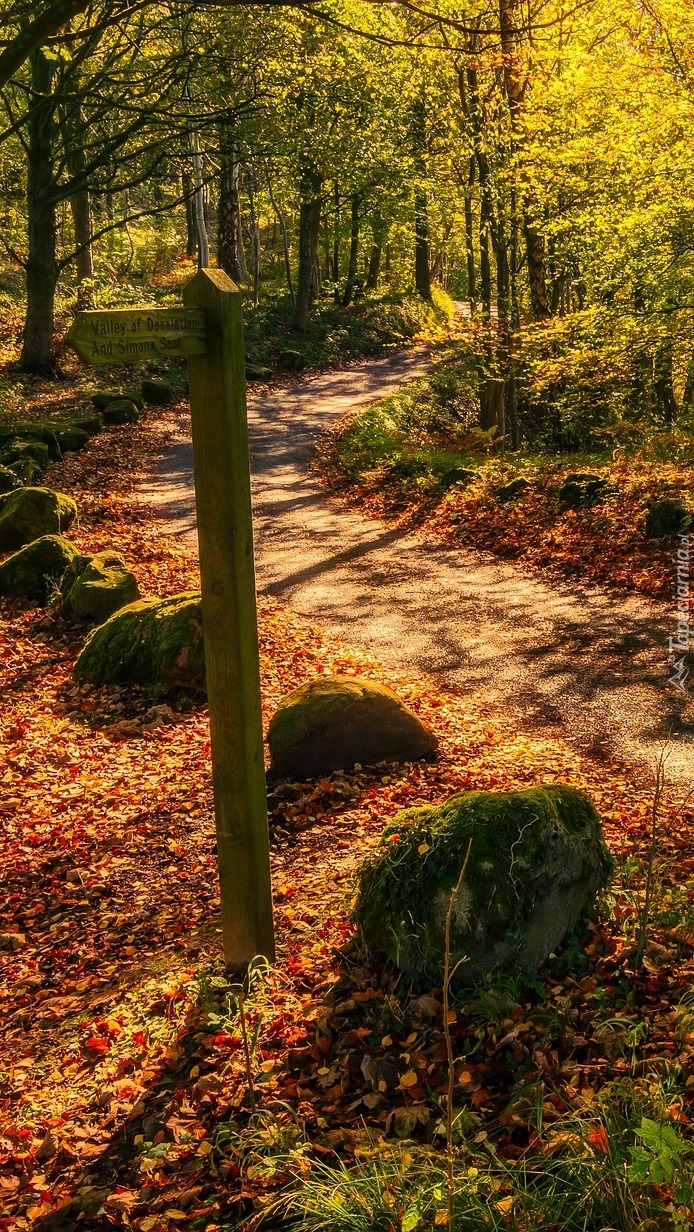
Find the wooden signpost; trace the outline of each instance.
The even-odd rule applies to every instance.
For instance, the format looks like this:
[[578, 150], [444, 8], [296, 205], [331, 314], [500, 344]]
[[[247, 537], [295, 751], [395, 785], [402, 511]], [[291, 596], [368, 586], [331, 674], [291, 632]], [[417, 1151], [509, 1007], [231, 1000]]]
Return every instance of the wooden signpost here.
[[202, 268], [183, 289], [184, 308], [171, 310], [151, 308], [78, 312], [66, 339], [87, 363], [125, 364], [165, 355], [187, 355], [188, 364], [207, 685], [224, 953], [227, 964], [240, 968], [259, 955], [274, 961], [274, 938], [262, 729], [249, 456], [245, 395], [245, 361], [241, 293], [223, 271]]

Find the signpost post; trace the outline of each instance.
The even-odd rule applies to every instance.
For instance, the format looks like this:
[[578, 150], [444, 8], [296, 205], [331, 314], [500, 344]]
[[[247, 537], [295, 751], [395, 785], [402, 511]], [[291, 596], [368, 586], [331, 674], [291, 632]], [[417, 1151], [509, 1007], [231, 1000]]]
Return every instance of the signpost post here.
[[275, 959], [262, 727], [249, 459], [245, 396], [245, 371], [241, 294], [225, 273], [215, 269], [202, 269], [183, 289], [184, 309], [137, 309], [78, 312], [66, 339], [89, 364], [122, 364], [163, 356], [187, 355], [188, 363], [203, 620], [224, 954], [227, 964], [240, 968], [257, 956]]

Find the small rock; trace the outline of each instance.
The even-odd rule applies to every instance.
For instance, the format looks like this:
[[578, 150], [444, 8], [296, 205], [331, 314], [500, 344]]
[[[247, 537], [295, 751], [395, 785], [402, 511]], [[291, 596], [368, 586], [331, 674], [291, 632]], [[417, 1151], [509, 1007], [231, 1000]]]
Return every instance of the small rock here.
[[279, 367], [286, 371], [297, 372], [304, 368], [306, 361], [304, 356], [300, 351], [288, 348], [280, 351], [278, 358]]
[[104, 411], [109, 404], [115, 401], [121, 400], [127, 396], [123, 392], [109, 391], [100, 391], [93, 392], [90, 399], [93, 406], [99, 411]]
[[42, 470], [47, 467], [49, 460], [49, 449], [47, 444], [38, 440], [17, 440], [9, 443], [3, 451], [4, 458], [7, 463], [19, 462], [26, 458], [33, 459]]
[[103, 415], [104, 423], [114, 425], [132, 424], [138, 422], [140, 415], [138, 408], [132, 400], [123, 398], [110, 402], [104, 410]]
[[173, 400], [173, 388], [170, 382], [166, 380], [157, 378], [149, 378], [142, 381], [141, 388], [142, 397], [145, 404], [158, 406], [165, 405], [169, 405]]

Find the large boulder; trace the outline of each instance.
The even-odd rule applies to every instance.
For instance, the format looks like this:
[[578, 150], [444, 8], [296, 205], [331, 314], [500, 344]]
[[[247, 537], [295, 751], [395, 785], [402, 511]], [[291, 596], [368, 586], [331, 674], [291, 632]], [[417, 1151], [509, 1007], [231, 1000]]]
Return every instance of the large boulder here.
[[63, 579], [62, 590], [61, 615], [70, 621], [102, 624], [117, 611], [139, 599], [140, 594], [136, 578], [128, 569], [122, 556], [116, 552], [106, 550], [91, 557], [80, 556], [73, 560]]
[[122, 398], [111, 401], [103, 411], [103, 417], [104, 423], [113, 425], [132, 424], [138, 422], [140, 416], [140, 412], [135, 402], [128, 398]]
[[666, 538], [687, 529], [692, 524], [692, 515], [682, 501], [677, 498], [663, 498], [653, 503], [646, 514], [644, 529], [647, 538]]
[[270, 723], [268, 734], [272, 771], [277, 774], [304, 777], [351, 769], [356, 763], [371, 764], [383, 761], [403, 762], [433, 757], [436, 751], [436, 738], [388, 687], [365, 679], [336, 676], [315, 679], [295, 690], [281, 702]]
[[471, 840], [469, 863], [452, 911], [451, 958], [460, 982], [471, 983], [493, 970], [535, 972], [574, 927], [609, 877], [613, 865], [602, 838], [600, 819], [589, 799], [578, 790], [557, 785], [508, 792], [464, 792], [439, 805], [412, 809], [398, 814], [385, 830], [379, 846], [361, 871], [356, 916], [361, 937], [372, 952], [387, 957], [408, 976], [440, 984], [444, 962], [446, 914]]
[[143, 685], [161, 693], [175, 687], [200, 692], [205, 689], [205, 667], [200, 596], [198, 592], [187, 592], [165, 599], [152, 598], [140, 600], [122, 608], [89, 635], [74, 668], [74, 678], [100, 685], [116, 684]]
[[77, 515], [77, 506], [70, 497], [43, 487], [24, 487], [0, 497], [0, 551], [12, 551], [45, 535], [59, 534], [71, 525]]
[[63, 575], [77, 556], [77, 549], [64, 537], [56, 535], [45, 535], [26, 545], [0, 564], [0, 594], [40, 605], [45, 604], [57, 590]]

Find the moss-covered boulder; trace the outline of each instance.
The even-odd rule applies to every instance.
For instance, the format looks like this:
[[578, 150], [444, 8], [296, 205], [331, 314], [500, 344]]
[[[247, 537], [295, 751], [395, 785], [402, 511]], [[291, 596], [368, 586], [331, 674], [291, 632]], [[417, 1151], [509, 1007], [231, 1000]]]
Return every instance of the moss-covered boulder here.
[[566, 476], [559, 489], [559, 499], [561, 504], [567, 508], [578, 508], [592, 505], [615, 490], [614, 486], [607, 480], [600, 476], [587, 473], [577, 473]]
[[357, 763], [368, 765], [383, 761], [403, 762], [433, 757], [436, 751], [436, 738], [388, 687], [365, 679], [336, 676], [318, 678], [303, 685], [284, 698], [272, 718], [268, 733], [272, 772], [277, 774], [305, 777], [350, 769]]
[[48, 448], [50, 460], [59, 460], [61, 456], [61, 449], [52, 424], [46, 420], [20, 423], [15, 426], [13, 435], [19, 439], [39, 441], [45, 444]]
[[507, 503], [516, 500], [531, 485], [531, 481], [526, 477], [521, 475], [514, 478], [497, 490], [496, 494], [496, 498], [499, 503]]
[[140, 416], [140, 412], [136, 404], [130, 399], [122, 398], [110, 402], [103, 412], [103, 417], [104, 423], [114, 425], [132, 424], [138, 422]]
[[89, 437], [100, 433], [102, 429], [102, 425], [101, 418], [96, 412], [92, 413], [85, 411], [79, 413], [70, 420], [72, 426], [88, 433]]
[[443, 967], [446, 914], [471, 840], [469, 863], [452, 911], [451, 954], [460, 982], [472, 983], [491, 971], [536, 971], [575, 926], [611, 873], [612, 863], [603, 840], [600, 819], [589, 799], [578, 790], [557, 785], [510, 792], [464, 792], [439, 805], [410, 809], [397, 815], [385, 830], [378, 848], [361, 870], [356, 918], [361, 937], [374, 954], [387, 957], [408, 976], [440, 984]]
[[205, 688], [205, 667], [200, 596], [198, 592], [188, 592], [165, 599], [143, 599], [122, 608], [89, 635], [75, 666], [74, 675], [77, 680], [102, 685], [115, 684], [142, 685], [159, 692], [181, 688], [201, 693]]
[[56, 535], [45, 535], [26, 545], [0, 564], [0, 594], [40, 605], [45, 604], [57, 590], [63, 576], [77, 555], [77, 549], [64, 537]]
[[0, 495], [13, 491], [22, 486], [22, 482], [20, 478], [13, 469], [7, 466], [0, 464]]
[[81, 450], [89, 441], [91, 433], [73, 423], [66, 423], [64, 424], [56, 424], [56, 433], [62, 452], [72, 452]]
[[3, 458], [8, 463], [18, 462], [24, 458], [32, 458], [42, 470], [46, 468], [50, 459], [49, 446], [43, 441], [29, 439], [25, 440], [18, 438], [7, 444], [3, 451]]
[[434, 473], [438, 486], [445, 490], [457, 485], [462, 485], [467, 486], [479, 478], [479, 474], [476, 470], [456, 465], [445, 468], [436, 469]]
[[158, 406], [170, 404], [173, 400], [173, 388], [170, 382], [164, 379], [156, 378], [150, 378], [142, 380], [141, 387], [141, 393], [145, 404]]
[[32, 486], [40, 483], [42, 476], [42, 468], [34, 459], [29, 456], [24, 456], [20, 460], [8, 464], [8, 469], [16, 475], [20, 482], [20, 484]]
[[90, 401], [97, 411], [103, 412], [110, 403], [126, 397], [125, 393], [121, 391], [96, 390], [90, 396]]
[[12, 551], [45, 535], [59, 534], [71, 525], [77, 515], [77, 506], [72, 498], [43, 487], [24, 487], [0, 497], [0, 551]]
[[106, 550], [91, 557], [79, 556], [73, 561], [63, 577], [61, 614], [66, 620], [102, 624], [117, 611], [139, 599], [140, 594], [136, 578], [128, 569], [122, 556], [118, 552]]
[[281, 350], [278, 356], [278, 361], [279, 367], [286, 371], [297, 372], [301, 370], [305, 367], [306, 361], [305, 356], [299, 351], [294, 349], [286, 348]]
[[265, 381], [270, 379], [272, 375], [272, 370], [268, 367], [258, 364], [247, 362], [245, 366], [245, 373], [247, 381]]
[[648, 510], [645, 519], [644, 531], [647, 538], [665, 538], [676, 534], [688, 528], [692, 523], [692, 514], [679, 498], [664, 498], [654, 502]]

